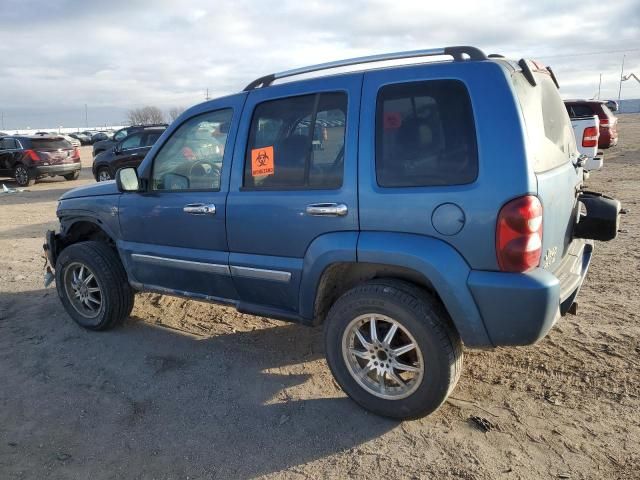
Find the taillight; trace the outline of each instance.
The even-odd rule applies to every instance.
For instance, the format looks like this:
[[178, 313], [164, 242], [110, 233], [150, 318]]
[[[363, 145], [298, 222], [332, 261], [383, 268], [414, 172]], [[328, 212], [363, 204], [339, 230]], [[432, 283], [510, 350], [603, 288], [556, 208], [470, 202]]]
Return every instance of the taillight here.
[[596, 147], [598, 143], [599, 132], [597, 127], [588, 127], [584, 129], [582, 141], [582, 147]]
[[74, 158], [80, 158], [80, 155], [78, 147], [74, 147], [74, 148], [72, 156]]
[[601, 127], [608, 127], [610, 126], [610, 122], [608, 118], [606, 117], [602, 118], [600, 118], [600, 122], [599, 123]]
[[41, 160], [40, 156], [34, 150], [30, 149], [24, 151], [25, 155], [26, 155], [34, 162], [40, 162]]
[[496, 231], [496, 253], [500, 270], [507, 272], [525, 272], [537, 267], [540, 262], [542, 247], [542, 205], [536, 196], [528, 195], [513, 200], [504, 205], [500, 211], [498, 217]]

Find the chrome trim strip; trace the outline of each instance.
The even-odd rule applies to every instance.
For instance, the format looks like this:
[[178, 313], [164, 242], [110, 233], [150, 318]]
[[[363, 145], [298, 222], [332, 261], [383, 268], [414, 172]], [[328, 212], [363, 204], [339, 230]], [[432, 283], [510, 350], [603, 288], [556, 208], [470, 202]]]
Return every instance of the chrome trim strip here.
[[177, 267], [186, 268], [195, 271], [225, 275], [230, 275], [230, 270], [227, 265], [215, 264], [200, 262], [183, 260], [142, 254], [134, 254], [130, 254], [133, 260], [149, 264], [170, 267]]
[[286, 283], [290, 281], [291, 276], [291, 272], [273, 270], [254, 268], [248, 267], [230, 266], [231, 274], [240, 277], [252, 278], [256, 279], [282, 282]]

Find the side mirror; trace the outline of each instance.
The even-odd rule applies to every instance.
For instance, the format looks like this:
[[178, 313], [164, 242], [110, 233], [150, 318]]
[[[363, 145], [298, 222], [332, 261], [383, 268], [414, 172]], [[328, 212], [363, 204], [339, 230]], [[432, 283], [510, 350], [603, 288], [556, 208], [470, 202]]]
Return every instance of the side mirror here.
[[140, 184], [136, 169], [132, 167], [129, 167], [120, 169], [116, 173], [116, 183], [117, 187], [120, 192], [137, 192], [140, 188]]

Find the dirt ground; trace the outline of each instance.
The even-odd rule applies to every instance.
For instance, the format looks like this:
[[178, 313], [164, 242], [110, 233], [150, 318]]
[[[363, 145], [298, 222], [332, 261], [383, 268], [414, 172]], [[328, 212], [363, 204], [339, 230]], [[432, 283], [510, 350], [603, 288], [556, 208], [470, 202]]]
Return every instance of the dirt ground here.
[[[0, 251], [4, 252], [0, 275], [0, 479], [65, 478], [302, 478], [617, 479], [640, 478], [640, 296], [637, 292], [639, 273], [640, 114], [620, 117], [621, 145], [606, 153], [604, 170], [593, 174], [587, 185], [618, 197], [630, 211], [623, 219], [624, 234], [613, 242], [597, 244], [591, 269], [579, 299], [578, 315], [564, 317], [545, 340], [532, 347], [466, 352], [463, 376], [449, 401], [435, 415], [416, 421], [400, 423], [370, 415], [349, 400], [335, 384], [324, 360], [321, 330], [240, 314], [232, 309], [157, 295], [139, 295], [132, 316], [120, 329], [94, 334], [78, 328], [64, 312], [53, 288], [43, 289], [42, 234], [56, 225], [55, 211], [58, 195], [77, 185], [91, 183], [90, 148], [83, 148], [83, 171], [80, 181], [44, 180], [20, 195], [0, 195]], [[472, 417], [486, 418], [489, 431], [482, 431]]]

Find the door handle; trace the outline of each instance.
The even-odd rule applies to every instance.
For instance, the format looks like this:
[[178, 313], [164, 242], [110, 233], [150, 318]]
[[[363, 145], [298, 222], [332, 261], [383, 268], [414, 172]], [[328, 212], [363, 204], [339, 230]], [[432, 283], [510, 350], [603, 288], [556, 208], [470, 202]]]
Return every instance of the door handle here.
[[183, 212], [196, 215], [215, 215], [216, 211], [216, 208], [214, 204], [189, 204], [183, 207]]
[[340, 203], [318, 203], [314, 204], [311, 204], [306, 207], [306, 214], [314, 216], [346, 216], [348, 212], [348, 208], [346, 204]]

